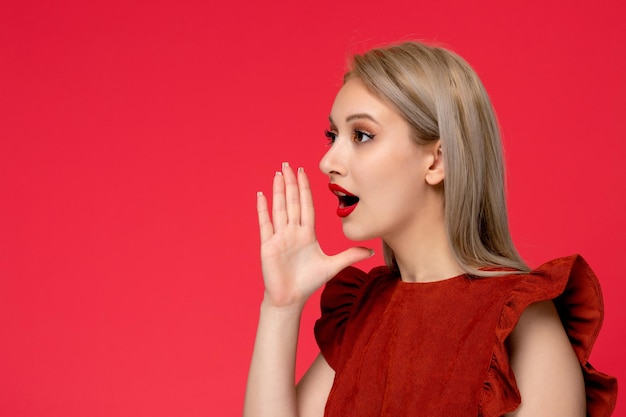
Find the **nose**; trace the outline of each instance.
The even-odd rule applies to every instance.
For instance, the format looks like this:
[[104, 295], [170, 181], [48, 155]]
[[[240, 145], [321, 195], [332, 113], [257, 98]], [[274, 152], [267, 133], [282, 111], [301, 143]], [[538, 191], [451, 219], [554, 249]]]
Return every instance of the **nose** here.
[[343, 141], [336, 140], [329, 148], [320, 161], [319, 166], [320, 170], [325, 174], [330, 176], [334, 174], [342, 176], [346, 174], [347, 170], [346, 163], [346, 158]]

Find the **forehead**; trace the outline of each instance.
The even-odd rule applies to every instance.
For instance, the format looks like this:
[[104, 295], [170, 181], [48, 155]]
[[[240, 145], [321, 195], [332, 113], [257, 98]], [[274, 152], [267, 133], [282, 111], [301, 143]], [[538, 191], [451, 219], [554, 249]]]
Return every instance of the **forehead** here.
[[343, 121], [352, 114], [368, 114], [377, 120], [382, 120], [393, 114], [399, 116], [392, 106], [369, 91], [361, 80], [357, 78], [352, 78], [345, 83], [336, 95], [331, 111], [330, 117], [334, 122], [338, 123]]

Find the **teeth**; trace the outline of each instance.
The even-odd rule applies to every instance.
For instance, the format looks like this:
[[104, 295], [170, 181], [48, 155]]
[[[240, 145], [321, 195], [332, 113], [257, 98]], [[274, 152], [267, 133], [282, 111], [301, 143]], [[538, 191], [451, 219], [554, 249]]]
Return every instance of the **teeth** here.
[[338, 192], [335, 194], [341, 197], [343, 197], [347, 196], [346, 194], [341, 192]]

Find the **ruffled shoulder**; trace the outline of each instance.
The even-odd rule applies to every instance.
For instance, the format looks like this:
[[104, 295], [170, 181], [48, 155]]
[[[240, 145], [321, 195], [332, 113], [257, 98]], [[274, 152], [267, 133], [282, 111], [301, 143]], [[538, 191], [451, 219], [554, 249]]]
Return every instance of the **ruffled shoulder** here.
[[379, 276], [385, 273], [386, 267], [374, 268], [369, 274], [355, 267], [348, 267], [343, 270], [327, 283], [322, 293], [320, 302], [321, 306], [321, 317], [316, 322], [314, 330], [316, 340], [322, 354], [332, 368], [337, 370], [339, 351], [347, 322], [364, 291], [365, 287]]
[[513, 372], [510, 367], [505, 341], [512, 332], [524, 310], [532, 303], [547, 300], [553, 300], [570, 341], [581, 365], [585, 382], [587, 399], [587, 416], [592, 417], [609, 417], [614, 409], [617, 396], [617, 380], [594, 369], [588, 361], [593, 345], [599, 333], [603, 319], [603, 300], [598, 280], [586, 261], [578, 255], [556, 259], [541, 266], [529, 274], [518, 276], [505, 302], [496, 331], [496, 343], [482, 393], [480, 416], [487, 417], [500, 416], [517, 408], [521, 400]]

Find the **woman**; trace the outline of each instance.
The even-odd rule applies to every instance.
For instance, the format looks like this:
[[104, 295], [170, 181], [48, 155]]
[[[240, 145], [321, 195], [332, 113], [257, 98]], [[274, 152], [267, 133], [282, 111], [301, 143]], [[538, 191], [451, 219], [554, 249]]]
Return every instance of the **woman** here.
[[[503, 164], [499, 133], [490, 101], [474, 71], [460, 57], [442, 48], [411, 42], [356, 55], [332, 106], [327, 134], [331, 146], [319, 164], [339, 202], [337, 210], [345, 235], [352, 240], [382, 239], [387, 266], [374, 269], [368, 274], [348, 266], [372, 255], [372, 250], [356, 246], [332, 257], [324, 254], [315, 236], [313, 206], [307, 176], [301, 168], [296, 174], [286, 162], [274, 178], [271, 220], [266, 198], [259, 192], [257, 205], [261, 238], [261, 254], [265, 291], [247, 389], [244, 415], [249, 416], [533, 416], [606, 416], [611, 414], [616, 398], [616, 380], [598, 372], [586, 362], [601, 322], [602, 303], [596, 278], [581, 257], [559, 258], [531, 273], [518, 254], [509, 235], [505, 206]], [[294, 386], [295, 356], [300, 315], [308, 296], [328, 281], [322, 296], [322, 316], [314, 328], [321, 352], [298, 385]]]

